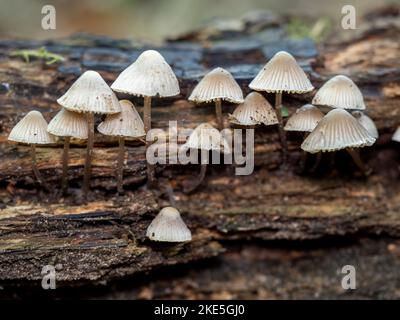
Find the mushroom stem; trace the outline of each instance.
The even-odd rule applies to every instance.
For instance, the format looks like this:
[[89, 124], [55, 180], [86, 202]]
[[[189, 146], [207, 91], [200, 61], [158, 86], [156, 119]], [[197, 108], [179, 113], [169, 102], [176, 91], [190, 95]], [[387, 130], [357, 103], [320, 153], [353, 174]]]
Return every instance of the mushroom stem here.
[[61, 181], [62, 186], [62, 190], [63, 194], [66, 194], [68, 189], [68, 181], [67, 177], [68, 169], [68, 161], [69, 155], [70, 141], [70, 137], [65, 137], [64, 140], [64, 145], [62, 159], [62, 183]]
[[361, 159], [359, 152], [355, 150], [352, 148], [346, 148], [347, 152], [349, 153], [352, 158], [354, 162], [357, 166], [363, 173], [363, 174], [367, 176], [370, 173]]
[[222, 102], [219, 98], [215, 100], [215, 108], [217, 120], [218, 128], [219, 130], [223, 130], [224, 128], [222, 113]]
[[123, 169], [125, 150], [125, 141], [124, 137], [119, 137], [119, 148], [118, 153], [117, 172], [117, 191], [120, 195], [123, 191]]
[[202, 183], [204, 180], [206, 173], [207, 168], [207, 164], [201, 164], [200, 173], [196, 180], [193, 183], [190, 187], [185, 190], [186, 193], [190, 193], [197, 189]]
[[35, 176], [39, 184], [43, 186], [46, 190], [47, 191], [49, 191], [49, 189], [47, 185], [44, 181], [37, 167], [36, 152], [36, 146], [33, 144], [31, 144], [30, 147], [31, 158], [32, 164], [32, 169]]
[[288, 148], [286, 139], [286, 135], [285, 132], [283, 128], [282, 109], [282, 92], [276, 92], [275, 101], [275, 105], [278, 121], [279, 122], [278, 127], [281, 144], [282, 149], [283, 161], [285, 164], [287, 160], [287, 158]]
[[316, 159], [314, 164], [310, 171], [312, 172], [312, 173], [316, 171], [321, 161], [322, 157], [322, 153], [320, 152], [318, 152], [316, 156]]
[[91, 173], [91, 164], [93, 151], [94, 139], [94, 114], [92, 113], [87, 113], [88, 132], [88, 136], [86, 154], [85, 164], [84, 171], [83, 192], [84, 197], [86, 198], [89, 190], [90, 177]]
[[[144, 108], [143, 113], [144, 123], [144, 127], [146, 134], [151, 130], [151, 107], [152, 97], [148, 96], [144, 96]], [[154, 166], [147, 162], [147, 170], [148, 186], [150, 186], [154, 185]], [[146, 136], [146, 154], [148, 147], [153, 143], [149, 141], [148, 141]]]

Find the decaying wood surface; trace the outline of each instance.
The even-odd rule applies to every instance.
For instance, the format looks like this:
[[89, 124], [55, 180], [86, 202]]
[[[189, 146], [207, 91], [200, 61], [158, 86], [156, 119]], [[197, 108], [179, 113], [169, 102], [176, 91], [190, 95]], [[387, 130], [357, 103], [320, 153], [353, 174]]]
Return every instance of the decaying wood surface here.
[[[123, 291], [101, 293], [106, 297], [151, 298], [280, 298], [345, 297], [336, 273], [340, 266], [356, 260], [363, 269], [363, 278], [368, 286], [353, 296], [398, 298], [398, 291], [383, 282], [397, 276], [399, 260], [395, 238], [400, 236], [400, 192], [399, 176], [400, 146], [389, 140], [400, 121], [400, 29], [399, 8], [391, 7], [369, 15], [357, 30], [338, 32], [318, 46], [308, 39], [292, 39], [285, 32], [286, 19], [273, 15], [247, 16], [240, 31], [222, 29], [216, 25], [170, 41], [158, 49], [172, 66], [180, 81], [182, 93], [177, 99], [155, 100], [153, 111], [153, 128], [167, 128], [169, 120], [177, 120], [180, 134], [202, 122], [215, 123], [213, 106], [195, 106], [184, 100], [196, 83], [211, 67], [222, 66], [231, 71], [247, 95], [247, 85], [267, 59], [280, 50], [288, 50], [298, 59], [317, 88], [334, 74], [347, 74], [358, 84], [365, 97], [368, 114], [375, 120], [381, 135], [374, 147], [362, 151], [362, 155], [374, 173], [367, 178], [360, 177], [347, 155], [338, 153], [334, 168], [326, 155], [317, 173], [297, 174], [300, 138], [289, 134], [290, 169], [280, 169], [280, 146], [276, 128], [260, 128], [256, 130], [255, 152], [256, 170], [251, 176], [234, 176], [224, 165], [212, 166], [204, 185], [197, 193], [187, 195], [182, 192], [183, 186], [198, 173], [198, 166], [157, 166], [159, 188], [149, 191], [146, 186], [144, 145], [139, 141], [128, 142], [124, 176], [125, 196], [116, 196], [115, 166], [118, 142], [97, 133], [94, 154], [92, 188], [88, 203], [81, 202], [80, 186], [84, 159], [84, 143], [74, 140], [71, 147], [70, 176], [70, 196], [60, 197], [61, 160], [62, 144], [38, 149], [38, 166], [55, 190], [51, 195], [42, 191], [32, 178], [28, 147], [7, 143], [7, 135], [13, 125], [30, 109], [40, 110], [48, 120], [60, 109], [55, 101], [84, 70], [91, 69], [99, 71], [109, 84], [148, 44], [83, 35], [48, 42], [0, 40], [0, 281], [6, 295], [21, 286], [39, 286], [42, 266], [61, 264], [57, 277], [63, 287], [99, 284], [132, 276], [142, 279], [130, 294]], [[146, 227], [159, 209], [172, 203], [179, 208], [193, 233], [193, 241], [187, 245], [171, 246], [151, 243], [144, 238]], [[67, 61], [49, 66], [40, 61], [25, 62], [8, 56], [12, 50], [44, 46], [50, 51], [63, 55]], [[291, 113], [312, 98], [312, 94], [287, 96], [283, 98]], [[171, 284], [164, 274], [172, 264], [179, 270], [185, 270], [184, 263], [207, 259], [202, 263], [190, 263], [187, 267], [194, 270], [171, 274]], [[153, 282], [143, 273], [158, 268]], [[387, 263], [383, 276], [376, 261]], [[223, 111], [226, 116], [235, 107], [228, 104]], [[173, 195], [166, 193], [166, 186], [172, 187]], [[135, 100], [138, 107], [143, 101]]]

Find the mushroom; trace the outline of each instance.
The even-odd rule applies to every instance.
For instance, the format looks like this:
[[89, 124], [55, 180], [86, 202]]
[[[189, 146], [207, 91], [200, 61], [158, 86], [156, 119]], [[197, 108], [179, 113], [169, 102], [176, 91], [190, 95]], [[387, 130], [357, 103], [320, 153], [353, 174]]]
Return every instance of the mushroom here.
[[[134, 63], [133, 63], [120, 74], [111, 86], [115, 92], [128, 94], [136, 96], [143, 96], [144, 100], [144, 109], [143, 113], [144, 127], [146, 134], [151, 130], [151, 105], [152, 97], [158, 96], [161, 97], [169, 97], [178, 95], [180, 92], [178, 81], [172, 69], [159, 52], [152, 50], [147, 50], [140, 55]], [[154, 166], [147, 163], [148, 182], [151, 186], [154, 182]], [[150, 143], [146, 141], [146, 149], [149, 147]]]
[[86, 118], [83, 113], [78, 113], [69, 111], [63, 107], [56, 115], [48, 124], [47, 131], [53, 135], [61, 137], [64, 137], [64, 145], [62, 157], [62, 191], [64, 194], [67, 192], [68, 184], [67, 176], [68, 166], [68, 158], [70, 142], [71, 137], [84, 140], [88, 139], [88, 127], [87, 123]]
[[230, 117], [230, 122], [234, 124], [245, 126], [252, 126], [256, 125], [263, 124], [267, 126], [274, 125], [279, 123], [277, 117], [276, 113], [272, 107], [266, 99], [260, 94], [256, 92], [250, 92], [246, 97], [243, 103], [238, 106]]
[[221, 104], [223, 100], [234, 103], [243, 103], [243, 94], [241, 88], [230, 73], [226, 70], [222, 68], [216, 68], [204, 76], [204, 77], [196, 86], [189, 97], [189, 101], [197, 103], [205, 103], [213, 101], [215, 102], [215, 108], [218, 126], [219, 130], [224, 129]]
[[337, 75], [326, 82], [317, 92], [312, 101], [312, 104], [317, 105], [330, 106], [328, 107], [356, 110], [364, 110], [365, 108], [364, 100], [361, 92], [355, 83], [351, 79], [346, 76], [342, 75]]
[[125, 150], [125, 138], [139, 138], [145, 136], [144, 125], [140, 116], [131, 102], [127, 100], [120, 100], [121, 112], [116, 114], [107, 115], [104, 121], [99, 124], [98, 129], [99, 132], [105, 135], [114, 136], [118, 136], [119, 148], [117, 166], [117, 189], [118, 193], [123, 193], [123, 166]]
[[35, 176], [39, 183], [49, 190], [40, 173], [37, 167], [36, 152], [36, 145], [42, 145], [51, 144], [55, 142], [55, 140], [53, 136], [47, 132], [47, 123], [40, 112], [36, 111], [31, 111], [23, 117], [14, 127], [11, 131], [7, 140], [21, 143], [30, 145], [30, 149], [32, 164], [32, 169]]
[[392, 137], [392, 140], [398, 142], [400, 142], [400, 127], [398, 127]]
[[191, 232], [186, 225], [181, 217], [180, 213], [176, 208], [172, 207], [164, 207], [153, 220], [148, 227], [146, 232], [146, 236], [151, 240], [155, 241], [168, 242], [187, 242], [192, 240]]
[[[190, 193], [200, 186], [204, 179], [205, 178], [208, 160], [208, 152], [210, 151], [214, 151], [226, 153], [230, 153], [230, 148], [228, 143], [218, 130], [211, 125], [207, 123], [203, 123], [198, 125], [190, 135], [186, 142], [182, 147], [183, 150], [194, 149], [201, 150], [201, 168], [200, 173], [198, 177], [192, 187], [187, 189], [186, 192]], [[205, 154], [207, 157], [204, 157]]]
[[249, 85], [250, 88], [257, 91], [274, 92], [275, 94], [275, 106], [279, 124], [279, 130], [283, 154], [283, 159], [286, 163], [288, 149], [287, 147], [286, 136], [283, 129], [282, 110], [282, 96], [283, 92], [292, 93], [306, 93], [312, 91], [314, 88], [305, 73], [297, 63], [294, 57], [290, 54], [284, 51], [280, 51], [261, 69], [257, 76], [253, 79]]
[[356, 164], [366, 175], [367, 171], [359, 155], [354, 149], [372, 145], [376, 140], [350, 113], [343, 109], [333, 109], [320, 121], [316, 127], [302, 143], [301, 147], [304, 151], [312, 153], [323, 152], [331, 152], [343, 149], [346, 149], [353, 159]]
[[371, 135], [372, 136], [377, 139], [379, 136], [379, 134], [376, 126], [373, 120], [361, 111], [356, 111], [352, 112], [352, 114], [358, 121]]
[[77, 79], [64, 95], [57, 100], [58, 103], [67, 110], [79, 113], [85, 113], [87, 118], [88, 136], [84, 174], [83, 193], [86, 198], [88, 192], [91, 172], [91, 165], [94, 140], [94, 113], [105, 114], [111, 114], [120, 112], [121, 110], [118, 100], [114, 93], [103, 79], [100, 74], [94, 71], [86, 71]]

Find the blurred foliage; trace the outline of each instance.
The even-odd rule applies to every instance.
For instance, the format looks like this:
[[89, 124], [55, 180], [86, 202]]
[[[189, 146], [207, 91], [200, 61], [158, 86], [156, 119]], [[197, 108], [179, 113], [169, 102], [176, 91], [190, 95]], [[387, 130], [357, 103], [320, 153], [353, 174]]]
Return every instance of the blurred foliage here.
[[25, 62], [29, 63], [31, 58], [33, 58], [42, 59], [46, 61], [46, 64], [50, 65], [54, 63], [63, 61], [66, 59], [60, 55], [53, 53], [49, 52], [46, 48], [42, 47], [38, 49], [28, 50], [19, 50], [10, 52], [9, 56], [14, 57], [22, 57], [25, 61]]
[[332, 29], [332, 21], [327, 17], [320, 17], [317, 21], [313, 23], [297, 18], [293, 18], [287, 23], [286, 30], [289, 36], [293, 38], [300, 39], [308, 37], [312, 39], [317, 42], [322, 41], [329, 33]]

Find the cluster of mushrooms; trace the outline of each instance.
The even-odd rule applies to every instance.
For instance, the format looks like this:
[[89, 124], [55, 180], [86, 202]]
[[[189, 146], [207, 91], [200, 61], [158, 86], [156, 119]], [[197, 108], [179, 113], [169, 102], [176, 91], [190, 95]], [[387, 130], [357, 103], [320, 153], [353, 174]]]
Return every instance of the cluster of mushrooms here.
[[[258, 125], [272, 126], [276, 125], [279, 133], [282, 152], [283, 162], [287, 159], [288, 151], [286, 139], [286, 131], [295, 131], [303, 133], [305, 138], [300, 148], [305, 152], [318, 154], [346, 149], [362, 171], [367, 172], [361, 160], [357, 148], [371, 146], [378, 137], [378, 132], [373, 121], [363, 112], [366, 108], [361, 92], [353, 81], [344, 75], [335, 76], [325, 83], [316, 93], [311, 104], [307, 104], [298, 109], [287, 121], [285, 126], [282, 118], [282, 93], [299, 94], [311, 92], [314, 88], [307, 76], [291, 54], [280, 51], [264, 66], [248, 86], [253, 90], [244, 99], [242, 90], [231, 74], [223, 68], [216, 68], [204, 76], [191, 93], [188, 99], [196, 104], [214, 102], [215, 108], [218, 130], [208, 123], [203, 123], [196, 127], [183, 146], [184, 148], [197, 149], [203, 152], [215, 151], [223, 153], [231, 152], [229, 145], [219, 130], [229, 127], [224, 120], [228, 120], [232, 125], [253, 128]], [[56, 136], [64, 140], [64, 148], [62, 156], [62, 190], [67, 191], [68, 152], [71, 138], [87, 140], [83, 187], [83, 195], [88, 195], [94, 139], [95, 114], [107, 115], [97, 128], [100, 133], [118, 138], [119, 146], [116, 175], [118, 193], [123, 192], [123, 170], [125, 155], [125, 139], [138, 139], [142, 141], [151, 128], [151, 106], [153, 97], [163, 98], [175, 96], [180, 93], [179, 83], [171, 68], [162, 56], [156, 50], [146, 50], [136, 60], [121, 73], [110, 88], [97, 71], [87, 71], [78, 78], [64, 95], [57, 100], [61, 108], [55, 117], [48, 124], [39, 111], [31, 111], [13, 128], [9, 136], [9, 140], [30, 145], [33, 171], [38, 181], [48, 188], [36, 165], [36, 146], [56, 143]], [[147, 235], [151, 240], [173, 242], [183, 242], [191, 240], [191, 234], [175, 208], [168, 207], [161, 210], [147, 230]], [[114, 92], [128, 95], [144, 97], [143, 122], [134, 105], [130, 100], [119, 100]], [[223, 100], [238, 105], [233, 114], [224, 119], [222, 111]], [[207, 163], [202, 162], [200, 175], [193, 189], [199, 186], [205, 176]], [[273, 108], [261, 92], [275, 93], [275, 108]], [[148, 163], [147, 168], [148, 182], [152, 182], [154, 178], [154, 166]], [[392, 138], [400, 143], [400, 127]], [[146, 149], [153, 142], [146, 140]], [[324, 114], [322, 110], [327, 108], [331, 111]]]

